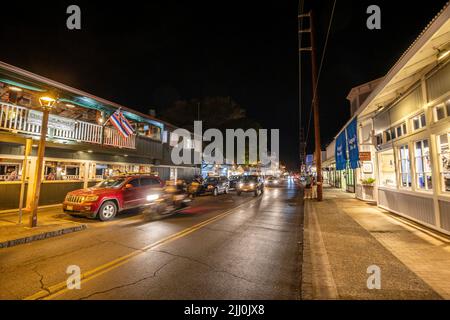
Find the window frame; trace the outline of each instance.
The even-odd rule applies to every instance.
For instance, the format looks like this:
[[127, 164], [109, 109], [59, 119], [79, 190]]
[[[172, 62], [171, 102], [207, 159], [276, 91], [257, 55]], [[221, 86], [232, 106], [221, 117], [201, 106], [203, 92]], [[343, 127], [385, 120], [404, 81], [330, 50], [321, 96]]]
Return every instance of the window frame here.
[[[404, 189], [408, 189], [408, 190], [412, 189], [413, 181], [412, 176], [413, 178], [411, 163], [410, 149], [408, 144], [404, 144], [397, 147], [397, 152], [398, 158], [397, 156], [398, 176], [399, 180], [398, 187]], [[406, 181], [407, 185], [405, 187], [403, 183], [404, 182], [403, 177], [405, 174], [407, 178]], [[403, 172], [404, 165], [403, 162], [407, 163], [405, 165], [408, 170], [407, 172]], [[406, 158], [403, 157], [403, 155], [406, 155]]]
[[[378, 167], [379, 181], [378, 185], [382, 187], [393, 189], [397, 189], [398, 187], [397, 174], [396, 161], [396, 157], [395, 152], [393, 148], [392, 148], [378, 152], [378, 161], [379, 165]], [[383, 163], [382, 159], [383, 155], [388, 154], [386, 153], [390, 153], [391, 154], [393, 158], [393, 162], [392, 167], [394, 172], [393, 173], [393, 185], [390, 185], [383, 183], [385, 174], [383, 173], [388, 171], [383, 171]]]
[[[450, 190], [447, 191], [446, 189], [444, 173], [442, 157], [442, 149], [441, 149], [443, 144], [440, 141], [440, 137], [446, 135], [447, 137], [447, 153], [450, 160], [450, 131], [444, 133], [436, 135], [437, 153], [439, 164], [438, 172], [440, 180], [440, 192], [447, 195], [450, 194]], [[450, 169], [448, 170], [449, 174], [450, 174]]]
[[[425, 128], [426, 128], [427, 124], [426, 119], [427, 118], [425, 112], [422, 112], [411, 118], [411, 127], [413, 132], [416, 132]], [[417, 121], [418, 125], [417, 129], [415, 126], [415, 121]], [[422, 124], [422, 119], [425, 122], [423, 123]]]
[[[414, 141], [414, 174], [415, 188], [417, 191], [428, 192], [432, 192], [434, 187], [433, 178], [432, 173], [433, 173], [431, 153], [430, 150], [430, 142], [428, 138], [420, 140]], [[423, 188], [420, 187], [419, 178], [421, 174], [424, 179], [425, 187]], [[427, 157], [429, 158], [429, 171], [425, 171], [425, 162], [424, 162]], [[417, 144], [420, 143], [421, 147], [421, 151], [419, 156], [417, 154]], [[424, 153], [424, 148], [425, 150], [424, 144], [425, 140], [427, 143], [428, 155]], [[418, 161], [419, 157], [422, 160], [420, 162], [422, 167], [420, 172], [418, 166], [419, 162]], [[430, 176], [431, 184], [431, 188], [429, 187], [428, 178]]]

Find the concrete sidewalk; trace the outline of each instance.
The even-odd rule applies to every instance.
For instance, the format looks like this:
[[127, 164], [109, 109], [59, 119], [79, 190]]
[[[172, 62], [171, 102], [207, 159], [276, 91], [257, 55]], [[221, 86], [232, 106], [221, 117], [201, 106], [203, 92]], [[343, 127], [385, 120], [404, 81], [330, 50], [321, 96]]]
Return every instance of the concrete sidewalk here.
[[64, 215], [60, 207], [50, 208], [40, 209], [38, 213], [38, 226], [35, 228], [29, 228], [29, 214], [24, 212], [22, 219], [22, 224], [18, 224], [18, 212], [0, 214], [0, 249], [30, 242], [40, 240], [57, 236], [86, 229], [86, 224], [77, 222]]
[[[326, 188], [324, 192], [324, 201], [309, 200], [305, 201], [304, 250], [303, 256], [302, 299], [450, 299], [450, 239], [446, 236], [437, 233], [362, 201], [355, 199], [353, 195], [334, 189]], [[381, 289], [367, 289], [367, 282], [370, 275], [367, 271], [368, 267], [375, 265], [381, 269]]]

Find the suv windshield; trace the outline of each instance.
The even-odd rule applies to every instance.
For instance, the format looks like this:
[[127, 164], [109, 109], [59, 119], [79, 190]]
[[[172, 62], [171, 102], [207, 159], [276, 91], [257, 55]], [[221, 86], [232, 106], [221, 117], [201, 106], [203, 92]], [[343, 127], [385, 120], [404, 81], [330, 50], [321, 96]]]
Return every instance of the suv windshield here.
[[95, 185], [95, 187], [100, 188], [112, 188], [119, 187], [125, 180], [125, 178], [118, 178], [114, 179], [107, 179], [102, 181]]
[[257, 176], [245, 176], [241, 178], [241, 182], [247, 183], [248, 182], [257, 182], [258, 178]]

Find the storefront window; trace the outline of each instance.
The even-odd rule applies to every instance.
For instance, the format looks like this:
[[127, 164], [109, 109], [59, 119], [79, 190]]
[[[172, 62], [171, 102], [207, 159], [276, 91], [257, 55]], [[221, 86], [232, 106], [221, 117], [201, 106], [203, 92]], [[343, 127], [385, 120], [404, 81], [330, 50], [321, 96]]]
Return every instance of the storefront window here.
[[50, 161], [46, 161], [44, 171], [44, 180], [48, 181], [61, 180], [79, 180], [83, 179], [82, 171], [83, 171], [79, 163], [62, 162]]
[[398, 158], [400, 174], [400, 180], [401, 186], [406, 188], [410, 188], [412, 184], [410, 164], [409, 150], [408, 145], [404, 145], [399, 148]]
[[385, 151], [380, 153], [379, 156], [381, 166], [380, 167], [380, 181], [382, 186], [392, 187], [396, 187], [396, 178], [395, 163], [394, 152], [391, 148], [391, 150]]
[[151, 174], [151, 166], [149, 165], [122, 164], [112, 164], [96, 163], [95, 168], [95, 179], [105, 179], [109, 177], [121, 175], [132, 174]]
[[429, 190], [433, 189], [432, 188], [432, 184], [431, 161], [428, 140], [423, 140], [415, 142], [415, 157], [416, 179], [417, 189]]
[[440, 172], [442, 187], [442, 192], [450, 192], [450, 149], [449, 145], [450, 137], [450, 131], [449, 133], [438, 136], [438, 154], [440, 161]]
[[0, 160], [0, 181], [17, 181], [21, 179], [21, 173], [22, 161], [18, 160], [11, 160], [5, 159], [7, 160]]

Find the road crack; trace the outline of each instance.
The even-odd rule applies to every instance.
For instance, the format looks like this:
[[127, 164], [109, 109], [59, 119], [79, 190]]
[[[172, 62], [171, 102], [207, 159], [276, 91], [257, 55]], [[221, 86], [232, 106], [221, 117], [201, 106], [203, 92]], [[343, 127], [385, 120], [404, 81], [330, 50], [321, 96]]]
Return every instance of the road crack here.
[[41, 290], [45, 291], [49, 294], [51, 293], [49, 289], [45, 286], [43, 279], [44, 277], [37, 269], [37, 267], [33, 268], [32, 271], [37, 274], [39, 278], [39, 282], [40, 284]]
[[103, 291], [97, 291], [86, 296], [79, 298], [79, 300], [85, 300], [90, 298], [96, 295], [107, 293], [116, 290], [131, 286], [133, 286], [139, 283], [152, 278], [155, 278], [159, 272], [173, 261], [177, 259], [178, 258], [174, 258], [163, 264], [154, 271], [151, 275], [144, 277], [132, 282], [117, 286], [111, 288]]
[[151, 250], [151, 251], [163, 253], [170, 255], [174, 257], [184, 259], [205, 266], [210, 269], [214, 272], [219, 273], [223, 273], [231, 276], [238, 279], [254, 284], [259, 285], [259, 284], [244, 277], [235, 274], [230, 272], [223, 269], [219, 269], [216, 267], [202, 261], [189, 257], [172, 253], [164, 250]]

